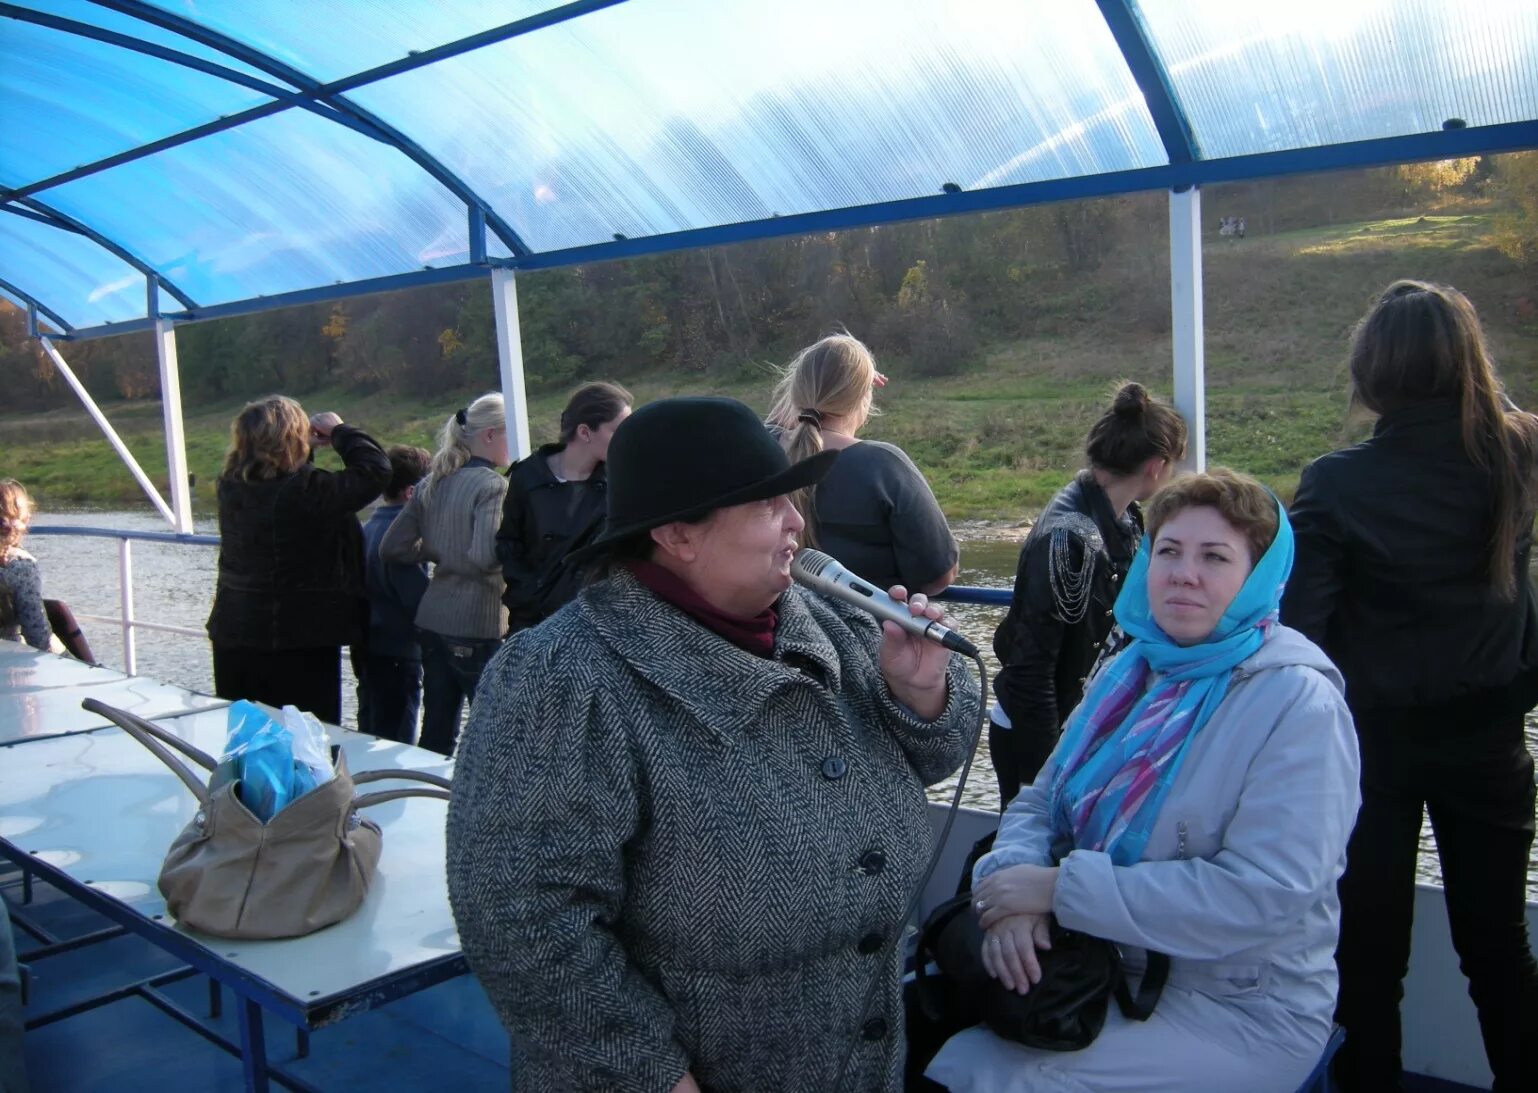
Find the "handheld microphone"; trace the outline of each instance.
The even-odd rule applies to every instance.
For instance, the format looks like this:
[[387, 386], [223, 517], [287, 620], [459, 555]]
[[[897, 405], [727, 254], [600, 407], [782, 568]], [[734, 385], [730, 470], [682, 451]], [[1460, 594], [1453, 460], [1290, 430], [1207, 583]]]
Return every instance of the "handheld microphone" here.
[[956, 632], [929, 618], [914, 616], [905, 604], [893, 600], [887, 593], [856, 576], [829, 555], [811, 548], [802, 548], [795, 556], [791, 568], [792, 578], [807, 587], [865, 610], [881, 620], [891, 621], [913, 634], [935, 641], [948, 648], [970, 656], [978, 656], [977, 647]]

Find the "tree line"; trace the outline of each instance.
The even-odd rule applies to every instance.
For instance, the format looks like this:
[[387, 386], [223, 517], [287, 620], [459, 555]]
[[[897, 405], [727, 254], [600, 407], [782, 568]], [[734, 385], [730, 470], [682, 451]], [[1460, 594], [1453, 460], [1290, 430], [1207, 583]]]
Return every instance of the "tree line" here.
[[[563, 387], [589, 377], [629, 378], [658, 372], [730, 381], [841, 324], [914, 374], [936, 376], [963, 371], [989, 343], [1072, 330], [1112, 309], [1125, 330], [1156, 335], [1168, 330], [1166, 197], [1160, 192], [757, 242], [524, 274], [518, 280], [525, 369], [531, 387]], [[493, 309], [487, 284], [468, 281], [181, 326], [177, 335], [184, 398], [195, 404], [276, 390], [299, 396], [323, 388], [421, 395], [488, 385], [497, 374]], [[1216, 239], [1221, 215], [1244, 215], [1250, 237], [1374, 216], [1388, 209], [1424, 210], [1429, 202], [1481, 201], [1496, 211], [1492, 240], [1515, 261], [1538, 264], [1538, 156], [1537, 152], [1209, 187], [1204, 192], [1204, 233]], [[146, 398], [159, 394], [154, 352], [148, 335], [129, 335], [65, 346], [66, 357], [98, 397]], [[62, 406], [70, 397], [45, 356], [26, 339], [24, 314], [0, 303], [0, 374], [13, 410]]]

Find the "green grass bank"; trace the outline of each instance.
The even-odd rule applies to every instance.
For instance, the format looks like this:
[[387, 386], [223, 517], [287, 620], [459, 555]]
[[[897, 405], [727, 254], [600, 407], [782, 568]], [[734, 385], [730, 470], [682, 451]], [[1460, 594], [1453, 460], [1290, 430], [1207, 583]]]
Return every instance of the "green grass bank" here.
[[[1349, 223], [1209, 245], [1204, 256], [1208, 460], [1249, 471], [1290, 497], [1300, 471], [1313, 457], [1365, 434], [1365, 424], [1348, 422], [1344, 360], [1348, 331], [1375, 291], [1399, 276], [1447, 282], [1462, 288], [1481, 310], [1499, 367], [1519, 404], [1538, 406], [1538, 284], [1490, 245], [1488, 216], [1477, 213]], [[882, 362], [893, 381], [879, 393], [881, 410], [864, 435], [900, 444], [923, 468], [951, 519], [1019, 522], [1038, 509], [1080, 464], [1083, 436], [1118, 378], [1137, 379], [1167, 398], [1170, 393], [1167, 269], [1145, 265], [1070, 278], [1043, 279], [1039, 304], [1064, 318], [1049, 335], [986, 347], [975, 364], [959, 375], [928, 379], [905, 375], [902, 361]], [[145, 504], [134, 481], [84, 412], [75, 408], [42, 414], [0, 416], [0, 473], [26, 482], [43, 507], [121, 507]], [[307, 410], [333, 409], [386, 441], [431, 445], [436, 427], [473, 392], [449, 392], [435, 403], [331, 390], [303, 397]], [[239, 402], [186, 406], [185, 421], [196, 509], [210, 513], [230, 420]], [[640, 400], [681, 393], [724, 393], [764, 410], [773, 379], [772, 364], [748, 362], [726, 386], [661, 375], [624, 379]], [[103, 408], [153, 479], [165, 480], [160, 405], [152, 402], [107, 403]], [[551, 439], [565, 391], [531, 393], [529, 406], [535, 443]]]

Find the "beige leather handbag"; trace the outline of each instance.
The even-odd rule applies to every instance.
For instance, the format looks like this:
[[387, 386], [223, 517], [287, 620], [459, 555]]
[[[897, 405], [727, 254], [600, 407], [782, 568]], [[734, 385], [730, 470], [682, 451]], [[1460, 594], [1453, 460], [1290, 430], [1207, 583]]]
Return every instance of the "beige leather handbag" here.
[[[199, 812], [175, 839], [163, 862], [158, 883], [170, 914], [184, 927], [223, 938], [270, 939], [303, 936], [346, 918], [362, 904], [383, 850], [380, 827], [357, 812], [371, 805], [414, 795], [449, 799], [450, 781], [437, 775], [409, 770], [377, 770], [350, 776], [341, 752], [335, 748], [335, 777], [291, 802], [264, 825], [239, 800], [232, 764], [221, 764], [199, 749], [153, 723], [93, 699], [85, 699], [81, 706], [110, 719], [156, 755], [184, 782], [200, 802]], [[431, 786], [378, 791], [354, 797], [355, 785], [387, 779], [415, 780]], [[207, 785], [168, 749], [180, 751], [213, 774]]]

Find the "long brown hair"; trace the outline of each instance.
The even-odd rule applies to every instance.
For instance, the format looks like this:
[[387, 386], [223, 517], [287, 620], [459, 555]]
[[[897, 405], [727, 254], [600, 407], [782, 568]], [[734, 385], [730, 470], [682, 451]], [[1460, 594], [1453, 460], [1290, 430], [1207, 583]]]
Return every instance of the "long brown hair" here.
[[560, 418], [560, 438], [563, 443], [573, 441], [580, 426], [585, 425], [594, 432], [633, 405], [633, 395], [620, 384], [606, 381], [595, 381], [577, 388], [570, 396]]
[[1507, 399], [1491, 359], [1476, 310], [1466, 296], [1449, 286], [1402, 279], [1387, 287], [1356, 326], [1351, 340], [1350, 367], [1354, 403], [1380, 415], [1430, 400], [1456, 400], [1460, 406], [1463, 448], [1470, 461], [1488, 474], [1492, 488], [1490, 545], [1485, 567], [1492, 589], [1509, 599], [1516, 589], [1515, 546], [1523, 521], [1532, 521], [1535, 452], [1538, 448], [1538, 419], [1517, 410]]
[[232, 422], [230, 443], [223, 469], [223, 476], [248, 481], [270, 480], [297, 470], [309, 457], [310, 421], [296, 401], [281, 395], [274, 395], [246, 404]]
[[[820, 425], [824, 416], [845, 417], [863, 412], [869, 416], [878, 413], [872, 402], [877, 373], [873, 354], [862, 342], [846, 333], [830, 335], [801, 350], [785, 368], [775, 388], [768, 423], [780, 430], [781, 445], [793, 465], [825, 449]], [[791, 499], [805, 520], [804, 544], [816, 546], [815, 486], [794, 492]]]

